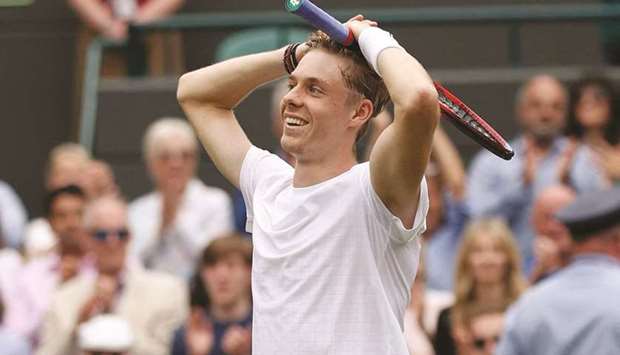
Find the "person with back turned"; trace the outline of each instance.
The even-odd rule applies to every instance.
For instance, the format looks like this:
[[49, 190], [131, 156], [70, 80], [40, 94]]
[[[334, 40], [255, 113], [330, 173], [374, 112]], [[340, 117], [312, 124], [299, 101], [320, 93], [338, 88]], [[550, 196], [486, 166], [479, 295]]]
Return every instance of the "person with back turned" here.
[[545, 280], [523, 296], [508, 314], [506, 328], [496, 354], [509, 355], [577, 355], [586, 354], [609, 355], [620, 353], [620, 231], [620, 187], [617, 188], [581, 195], [573, 203], [556, 214], [557, 218], [567, 226], [573, 240], [573, 261], [567, 266]]

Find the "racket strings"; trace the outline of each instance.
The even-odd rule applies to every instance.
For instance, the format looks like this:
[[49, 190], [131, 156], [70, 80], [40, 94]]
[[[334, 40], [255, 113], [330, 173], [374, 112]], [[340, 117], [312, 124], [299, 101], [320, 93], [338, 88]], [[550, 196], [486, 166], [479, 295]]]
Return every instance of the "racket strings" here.
[[478, 132], [488, 139], [493, 141], [494, 139], [492, 135], [481, 125], [478, 122], [469, 112], [462, 107], [451, 100], [442, 93], [440, 93], [438, 98], [441, 104], [445, 105], [458, 119], [472, 129]]

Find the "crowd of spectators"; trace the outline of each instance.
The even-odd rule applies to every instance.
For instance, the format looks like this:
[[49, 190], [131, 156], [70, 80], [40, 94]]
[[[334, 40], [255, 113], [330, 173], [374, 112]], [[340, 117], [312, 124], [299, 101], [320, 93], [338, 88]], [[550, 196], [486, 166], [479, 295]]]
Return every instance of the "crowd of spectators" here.
[[[127, 203], [108, 163], [94, 158], [77, 143], [62, 143], [50, 151], [45, 176], [44, 217], [29, 219], [19, 197], [8, 184], [0, 181], [0, 348], [3, 354], [67, 355], [74, 354], [251, 354], [252, 314], [251, 273], [252, 253], [251, 236], [246, 235], [244, 205], [239, 193], [230, 197], [224, 190], [204, 183], [196, 173], [201, 149], [191, 126], [182, 118], [161, 118], [152, 123], [145, 132], [143, 142], [144, 162], [155, 188], [149, 193]], [[411, 354], [461, 355], [494, 354], [499, 343], [503, 354], [570, 354], [554, 331], [537, 334], [535, 326], [564, 328], [570, 317], [590, 305], [576, 295], [558, 306], [549, 305], [571, 283], [578, 284], [584, 299], [600, 299], [611, 315], [620, 315], [617, 308], [620, 285], [620, 214], [613, 200], [592, 213], [598, 224], [578, 224], [567, 209], [586, 198], [620, 198], [614, 186], [620, 185], [620, 116], [617, 93], [611, 82], [601, 77], [588, 76], [569, 89], [551, 75], [538, 75], [525, 82], [515, 97], [515, 115], [522, 132], [511, 142], [516, 154], [508, 163], [483, 150], [474, 158], [467, 171], [458, 151], [440, 126], [437, 130], [426, 176], [431, 203], [423, 239], [424, 251], [403, 324]], [[76, 0], [70, 2], [91, 26], [112, 39], [124, 39], [129, 21], [146, 21], [177, 8], [183, 1], [139, 1], [130, 10], [122, 1], [112, 2], [119, 7], [96, 10], [103, 2]], [[361, 159], [366, 159], [379, 132], [392, 122], [388, 109], [373, 121]], [[618, 340], [604, 338], [617, 323], [605, 321], [598, 325], [599, 338], [588, 338], [620, 351]], [[586, 316], [570, 328], [576, 335], [601, 318]], [[275, 86], [272, 105], [276, 108], [287, 87], [281, 83]], [[274, 138], [281, 136], [279, 112], [274, 110], [272, 120]], [[277, 152], [291, 164], [295, 162], [281, 150]], [[564, 352], [553, 352], [553, 346], [564, 346]]]

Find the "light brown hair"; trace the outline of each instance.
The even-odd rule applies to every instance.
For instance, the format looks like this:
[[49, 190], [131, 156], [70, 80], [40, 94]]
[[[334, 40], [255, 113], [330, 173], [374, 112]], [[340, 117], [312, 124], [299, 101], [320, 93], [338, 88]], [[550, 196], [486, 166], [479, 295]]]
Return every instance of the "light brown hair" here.
[[249, 266], [251, 266], [252, 260], [252, 244], [248, 238], [236, 233], [231, 233], [214, 240], [205, 248], [201, 257], [201, 267], [205, 267], [214, 265], [222, 259], [230, 255], [240, 255]]
[[476, 284], [470, 262], [470, 257], [475, 248], [477, 240], [481, 238], [493, 238], [507, 257], [507, 262], [505, 274], [503, 278], [504, 298], [498, 305], [486, 305], [486, 307], [500, 308], [504, 310], [517, 299], [526, 288], [526, 282], [520, 269], [521, 265], [519, 252], [512, 233], [506, 224], [498, 218], [479, 219], [468, 224], [464, 232], [462, 242], [457, 256], [456, 263], [454, 290], [455, 300], [452, 312], [453, 325], [464, 326], [473, 311], [480, 306], [475, 297]]

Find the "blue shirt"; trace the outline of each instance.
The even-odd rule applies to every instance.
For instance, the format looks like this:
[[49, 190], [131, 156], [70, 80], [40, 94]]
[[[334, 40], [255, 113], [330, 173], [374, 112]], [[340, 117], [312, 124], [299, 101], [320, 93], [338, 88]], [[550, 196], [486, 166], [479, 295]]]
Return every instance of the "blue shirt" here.
[[[222, 343], [225, 332], [230, 326], [237, 325], [247, 328], [250, 328], [252, 324], [252, 313], [251, 310], [244, 319], [231, 322], [222, 322], [211, 320], [213, 327], [213, 345], [211, 350], [208, 355], [226, 355], [222, 349]], [[190, 353], [185, 340], [186, 329], [184, 325], [175, 331], [170, 355], [189, 355]]]
[[9, 331], [5, 328], [0, 327], [0, 352], [4, 355], [28, 355], [32, 352], [29, 344], [25, 339], [14, 333]]
[[427, 282], [427, 287], [435, 290], [452, 291], [453, 287], [455, 260], [460, 243], [462, 231], [467, 219], [467, 215], [464, 202], [456, 201], [447, 195], [444, 200], [445, 211], [441, 225], [431, 236], [425, 236], [426, 245], [424, 262], [426, 266]]
[[[560, 183], [558, 172], [558, 163], [568, 143], [567, 138], [559, 138], [554, 141], [547, 156], [539, 163], [534, 180], [526, 186], [523, 181], [523, 175], [525, 159], [525, 150], [523, 138], [519, 138], [510, 143], [516, 153], [511, 161], [505, 161], [485, 150], [479, 153], [473, 161], [469, 172], [467, 198], [467, 206], [472, 217], [489, 216], [498, 216], [504, 218], [511, 228], [516, 237], [523, 261], [524, 271], [529, 274], [534, 264], [533, 246], [534, 233], [531, 227], [531, 207], [536, 196], [546, 188]], [[570, 171], [570, 181], [573, 188], [579, 193], [598, 190], [605, 187], [605, 180], [591, 158], [591, 152], [584, 146], [580, 146], [575, 153]]]
[[506, 327], [495, 354], [509, 355], [620, 355], [620, 262], [601, 254], [590, 254], [577, 257], [570, 265], [554, 274], [530, 290], [509, 310], [506, 322]]

